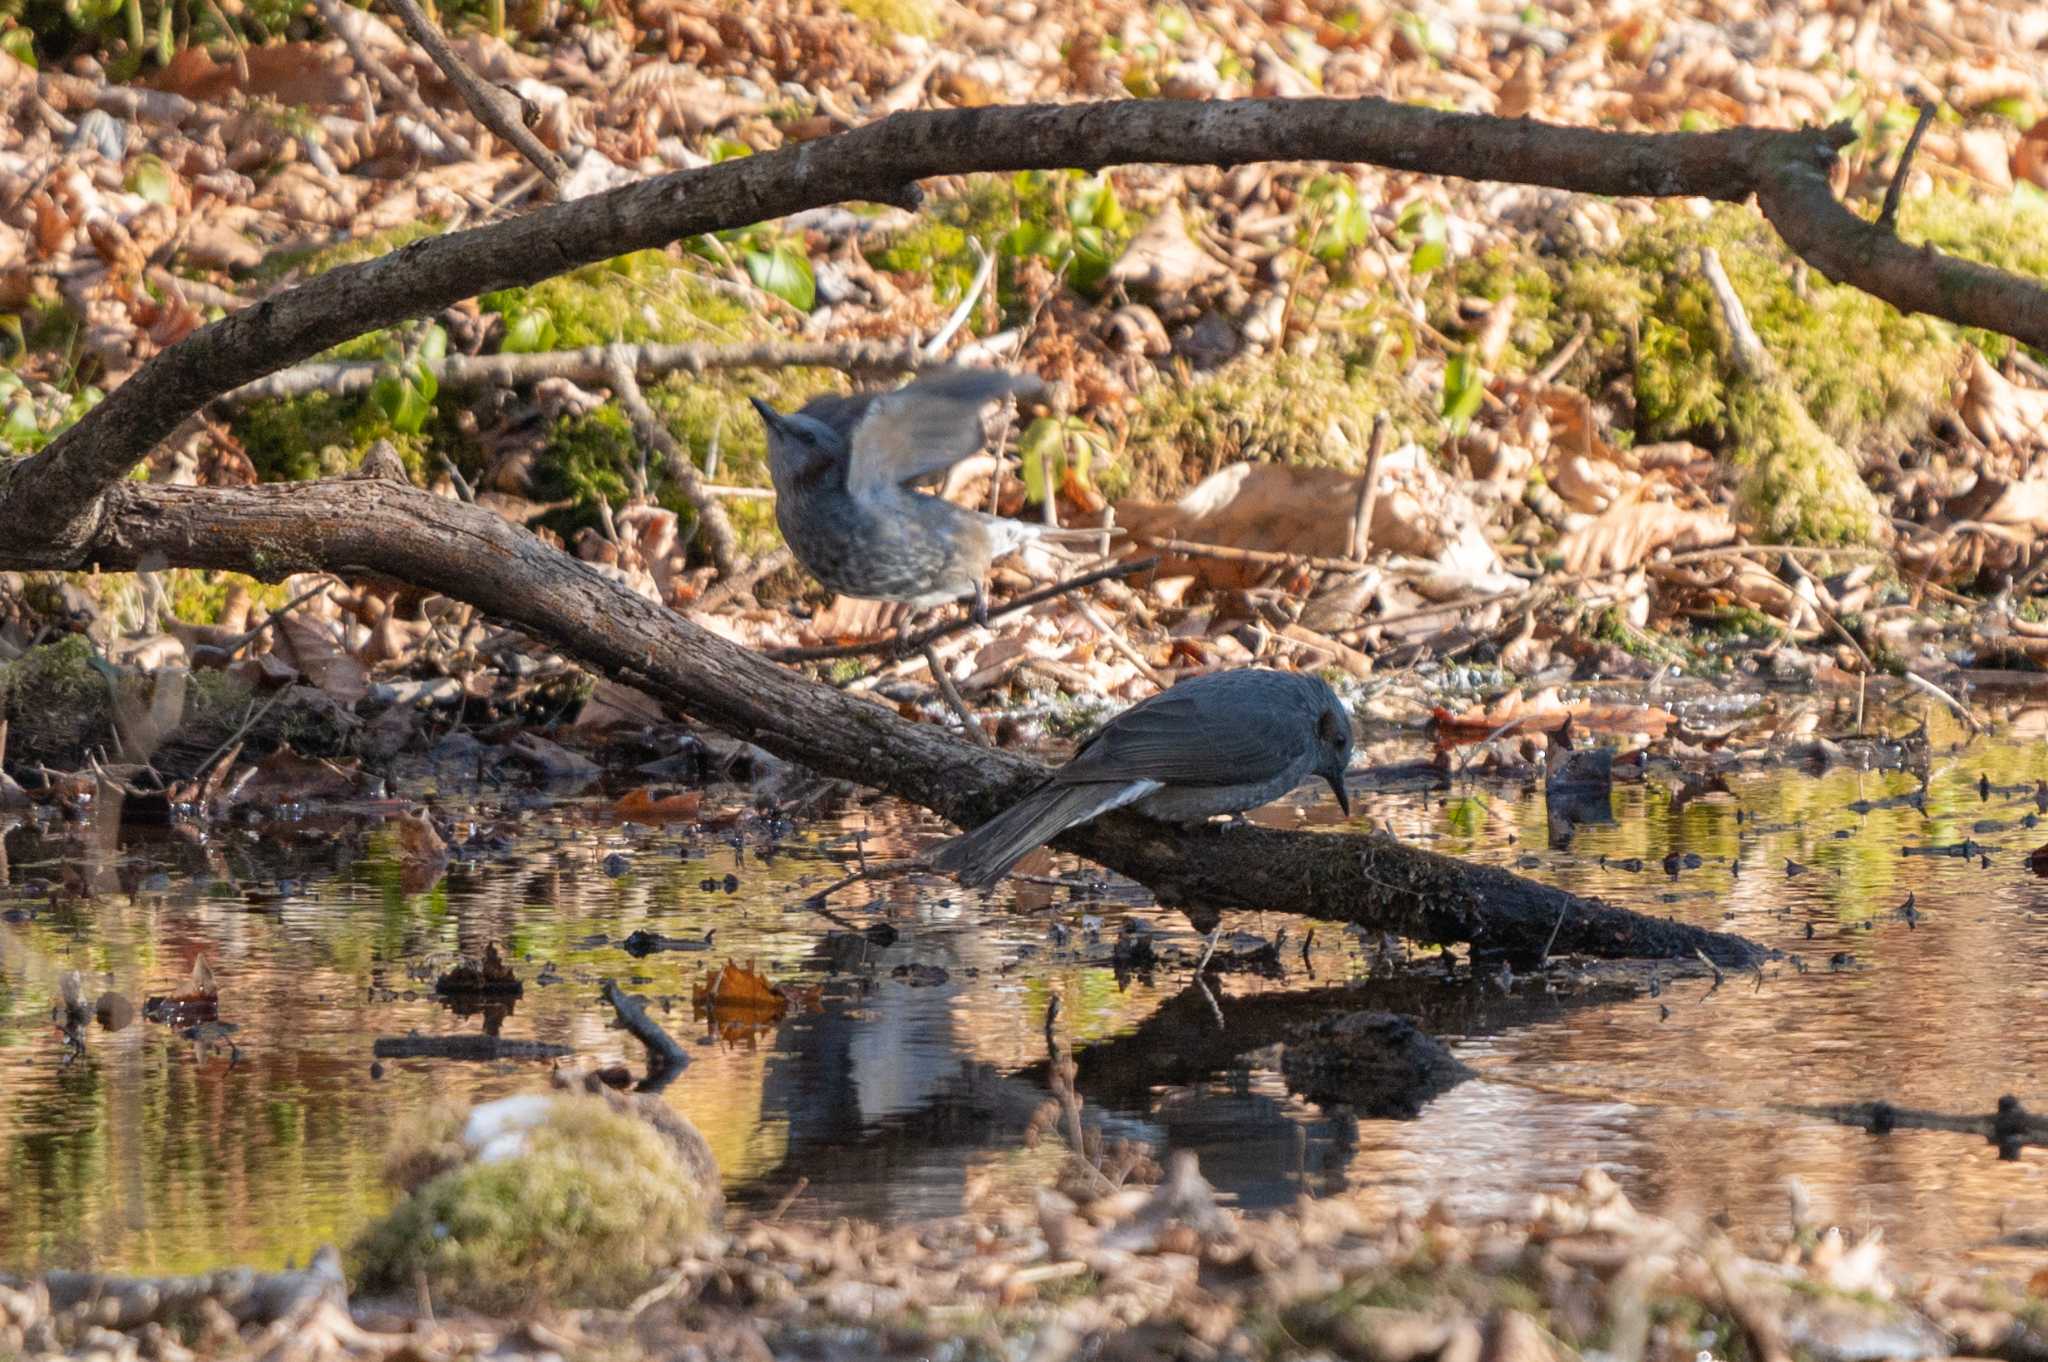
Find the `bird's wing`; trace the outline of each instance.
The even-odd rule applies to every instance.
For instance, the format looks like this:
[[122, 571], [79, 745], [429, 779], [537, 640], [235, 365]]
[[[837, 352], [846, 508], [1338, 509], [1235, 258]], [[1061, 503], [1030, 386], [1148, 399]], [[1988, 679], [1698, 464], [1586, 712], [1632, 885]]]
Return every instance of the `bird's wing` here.
[[1291, 703], [1218, 705], [1216, 696], [1182, 685], [1153, 696], [1110, 720], [1084, 743], [1072, 760], [1053, 774], [1057, 783], [1145, 780], [1184, 785], [1229, 785], [1262, 781], [1281, 774], [1300, 754], [1304, 740], [1302, 716]]
[[1043, 389], [1036, 376], [991, 370], [955, 369], [933, 373], [900, 390], [873, 399], [852, 431], [848, 489], [856, 493], [902, 483], [949, 468], [975, 452], [984, 439], [980, 413], [990, 402], [1013, 393], [1030, 394]]

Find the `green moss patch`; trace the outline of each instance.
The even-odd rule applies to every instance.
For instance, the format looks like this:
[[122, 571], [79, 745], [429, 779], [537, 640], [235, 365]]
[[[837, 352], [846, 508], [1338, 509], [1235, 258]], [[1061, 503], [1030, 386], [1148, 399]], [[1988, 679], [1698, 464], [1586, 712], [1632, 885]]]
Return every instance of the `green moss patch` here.
[[[1352, 363], [1332, 352], [1310, 355], [1248, 356], [1185, 382], [1165, 380], [1144, 391], [1133, 408], [1124, 462], [1131, 468], [1130, 494], [1151, 500], [1169, 497], [1229, 464], [1246, 460], [1348, 466], [1364, 458], [1364, 439], [1378, 413], [1387, 412], [1403, 436], [1428, 441], [1441, 437], [1441, 423], [1433, 405], [1401, 381], [1396, 364], [1364, 358]], [[1346, 429], [1355, 434], [1333, 439], [1333, 429]]]
[[354, 1247], [354, 1276], [365, 1291], [411, 1293], [422, 1281], [435, 1299], [486, 1311], [505, 1312], [542, 1303], [616, 1307], [630, 1301], [677, 1262], [689, 1237], [708, 1226], [707, 1191], [685, 1166], [671, 1142], [650, 1123], [593, 1097], [559, 1096], [548, 1099], [546, 1117], [526, 1131], [517, 1151], [483, 1162], [461, 1140], [461, 1118], [444, 1116], [415, 1130], [393, 1167], [411, 1191], [385, 1218], [369, 1227]]

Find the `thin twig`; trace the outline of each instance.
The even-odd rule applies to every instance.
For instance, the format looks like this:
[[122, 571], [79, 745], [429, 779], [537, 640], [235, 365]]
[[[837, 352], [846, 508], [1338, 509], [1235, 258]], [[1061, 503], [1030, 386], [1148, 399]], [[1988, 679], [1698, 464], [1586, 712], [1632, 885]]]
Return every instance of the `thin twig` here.
[[1915, 687], [1942, 701], [1965, 722], [1973, 734], [1980, 734], [1985, 730], [1967, 707], [1958, 699], [1940, 686], [1908, 668], [1902, 674], [1905, 680]]
[[324, 581], [301, 593], [274, 610], [268, 612], [262, 621], [222, 644], [222, 648], [231, 656], [250, 644], [274, 627], [292, 610], [315, 597], [324, 595], [337, 584], [332, 581]]
[[388, 0], [413, 38], [442, 70], [480, 122], [510, 145], [559, 191], [570, 170], [561, 158], [542, 144], [526, 125], [526, 102], [508, 91], [478, 78], [413, 0]]
[[967, 291], [944, 325], [923, 348], [923, 356], [929, 360], [936, 360], [965, 323], [989, 282], [996, 262], [996, 253], [985, 249], [980, 242], [970, 239], [969, 243], [978, 257], [979, 264]]
[[193, 772], [195, 780], [204, 777], [215, 761], [231, 749], [238, 746], [242, 738], [254, 728], [290, 691], [291, 687], [280, 687], [261, 707], [248, 714], [238, 728], [219, 744]]
[[607, 379], [642, 444], [662, 453], [670, 477], [697, 513], [698, 526], [721, 577], [735, 576], [744, 566], [737, 534], [721, 503], [706, 490], [705, 479], [676, 439], [649, 406], [635, 376], [631, 359], [624, 347], [616, 347], [608, 354]]
[[723, 579], [690, 608], [695, 611], [715, 611], [739, 596], [745, 595], [763, 580], [795, 563], [794, 556], [785, 546], [762, 555], [731, 579]]
[[766, 1220], [771, 1224], [778, 1223], [809, 1185], [809, 1176], [800, 1176], [798, 1180], [778, 1202]]
[[343, 11], [337, 0], [313, 0], [327, 31], [340, 37], [357, 67], [369, 75], [375, 83], [430, 129], [452, 157], [465, 160], [478, 160], [478, 152], [472, 143], [423, 102], [414, 86], [401, 79], [362, 41], [356, 25]]
[[1375, 417], [1362, 479], [1355, 503], [1347, 555], [1353, 561], [1363, 561], [1369, 546], [1371, 523], [1376, 502], [1380, 467], [1387, 443], [1389, 420], [1382, 412]]
[[1368, 564], [1354, 559], [1315, 556], [1284, 552], [1246, 549], [1170, 538], [1135, 537], [1135, 542], [1178, 556], [1270, 566], [1300, 566], [1319, 571], [1354, 572], [1364, 569]]
[[474, 503], [476, 493], [446, 452], [437, 450], [437, 459], [444, 472], [449, 476], [460, 499], [465, 502]]
[[1577, 329], [1561, 348], [1532, 375], [1530, 384], [1538, 386], [1548, 384], [1554, 380], [1580, 351], [1591, 336], [1593, 325], [1590, 315], [1582, 315]]
[[992, 743], [958, 689], [935, 650], [929, 643], [922, 648], [923, 656], [943, 698], [961, 724], [967, 736], [980, 747], [993, 747]]
[[1539, 963], [1539, 967], [1547, 965], [1552, 948], [1571, 907], [1571, 901], [1567, 900], [1561, 907], [1557, 920], [1543, 950]]
[[1122, 655], [1151, 683], [1163, 690], [1167, 687], [1167, 681], [1140, 651], [1086, 599], [1077, 598], [1074, 603], [1078, 611], [1112, 649]]
[[1770, 360], [1761, 340], [1750, 321], [1746, 311], [1714, 248], [1708, 246], [1700, 248], [1700, 267], [1730, 332], [1732, 358], [1738, 370], [1746, 377], [1761, 378], [1769, 371]]
[[[916, 651], [941, 638], [974, 626], [971, 617], [965, 617], [939, 624], [899, 641], [892, 638], [862, 640], [850, 644], [766, 650], [763, 655], [773, 662], [791, 663], [815, 661], [856, 656]], [[1029, 608], [1105, 580], [1135, 575], [1157, 566], [1156, 556], [1143, 559], [1110, 565], [1033, 592], [990, 610], [986, 618], [993, 620]]]
[[1937, 103], [1933, 100], [1922, 100], [1917, 117], [1888, 188], [1875, 224], [1882, 231], [1895, 232], [1897, 215], [1900, 207], [1905, 184], [1923, 135], [1937, 112]]
[[[689, 343], [635, 345], [624, 348], [637, 377], [646, 382], [677, 370], [694, 374], [714, 369], [739, 368], [823, 367], [852, 372], [898, 372], [934, 367], [917, 348], [894, 343], [829, 343], [771, 340], [721, 346]], [[450, 355], [436, 361], [418, 361], [443, 390], [513, 386], [556, 377], [585, 385], [607, 382], [615, 346], [593, 346], [571, 350], [474, 356]], [[391, 367], [382, 361], [315, 361], [292, 367], [234, 389], [217, 400], [237, 406], [263, 400], [294, 398], [316, 392], [337, 396], [366, 394]]]

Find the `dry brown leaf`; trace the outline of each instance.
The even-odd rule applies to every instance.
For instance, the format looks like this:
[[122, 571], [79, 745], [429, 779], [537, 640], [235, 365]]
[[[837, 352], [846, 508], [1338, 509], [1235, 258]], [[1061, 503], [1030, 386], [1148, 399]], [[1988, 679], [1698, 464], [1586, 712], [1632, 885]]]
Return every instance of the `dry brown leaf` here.
[[449, 859], [448, 847], [424, 809], [396, 818], [396, 842], [400, 857], [400, 885], [402, 892], [409, 895], [428, 892], [445, 874]]
[[1569, 723], [1580, 729], [1660, 735], [1677, 720], [1673, 712], [1654, 706], [1562, 701], [1555, 690], [1546, 689], [1528, 697], [1513, 691], [1487, 706], [1474, 706], [1458, 713], [1440, 706], [1432, 711], [1432, 724], [1439, 742], [1481, 742], [1504, 728], [1511, 732], [1556, 732]]
[[1980, 127], [1962, 131], [1957, 138], [1958, 164], [1998, 192], [2008, 191], [2014, 186], [2011, 165], [2012, 153], [2009, 149], [2006, 132], [1996, 127]]
[[1968, 430], [1989, 445], [2039, 443], [2048, 433], [2048, 390], [2024, 387], [2005, 379], [1975, 347], [1970, 347], [1967, 378], [1957, 413]]
[[1161, 212], [1134, 237], [1109, 272], [1109, 280], [1130, 289], [1153, 294], [1183, 294], [1232, 272], [1228, 266], [1214, 259], [1190, 238], [1178, 199], [1169, 198]]
[[1566, 571], [1573, 574], [1622, 571], [1635, 567], [1660, 550], [1704, 548], [1731, 542], [1736, 536], [1735, 528], [1722, 510], [1689, 510], [1669, 503], [1630, 501], [1616, 504], [1592, 522], [1561, 536], [1558, 546]]
[[2035, 122], [2015, 146], [2011, 154], [2009, 169], [2014, 180], [2028, 182], [2043, 187], [2048, 187], [2048, 118]]
[[246, 801], [261, 799], [292, 801], [349, 797], [359, 790], [360, 774], [354, 765], [303, 757], [287, 746], [280, 746], [259, 762], [253, 775], [240, 789], [240, 797]]
[[618, 818], [647, 821], [694, 819], [701, 810], [703, 795], [701, 791], [673, 791], [660, 794], [655, 786], [643, 786], [628, 791], [616, 801], [612, 811]]
[[314, 684], [344, 706], [352, 706], [364, 697], [368, 690], [368, 673], [363, 663], [343, 648], [331, 623], [310, 618], [300, 611], [293, 611], [282, 619], [276, 631], [298, 670]]

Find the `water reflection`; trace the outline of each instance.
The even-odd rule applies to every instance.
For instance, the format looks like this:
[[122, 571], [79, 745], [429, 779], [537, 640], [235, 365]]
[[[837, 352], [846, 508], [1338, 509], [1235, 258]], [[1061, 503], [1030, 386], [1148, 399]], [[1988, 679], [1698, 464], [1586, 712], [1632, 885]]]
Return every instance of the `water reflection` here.
[[[887, 804], [856, 808], [800, 829], [664, 830], [620, 825], [593, 804], [476, 808], [496, 839], [427, 895], [406, 896], [376, 820], [357, 815], [126, 842], [92, 874], [112, 892], [48, 902], [81, 853], [62, 827], [13, 826], [5, 835], [0, 934], [0, 1261], [186, 1271], [229, 1261], [276, 1265], [349, 1235], [384, 1203], [380, 1164], [392, 1127], [433, 1103], [505, 1095], [546, 1081], [539, 1065], [369, 1061], [374, 1037], [481, 1029], [428, 996], [433, 962], [502, 940], [530, 983], [498, 1031], [636, 1065], [642, 1058], [596, 997], [606, 975], [648, 994], [695, 1061], [664, 1096], [705, 1130], [738, 1201], [772, 1205], [807, 1178], [792, 1217], [945, 1215], [1032, 1187], [1057, 1157], [1020, 1139], [1044, 1092], [1042, 1018], [1054, 993], [1081, 1058], [1083, 1095], [1114, 1132], [1200, 1152], [1206, 1174], [1244, 1207], [1274, 1206], [1305, 1192], [1495, 1215], [1598, 1164], [1651, 1207], [1776, 1224], [1796, 1173], [1824, 1215], [1885, 1231], [1906, 1251], [1963, 1260], [2006, 1229], [2048, 1223], [2040, 1155], [2009, 1165], [1970, 1140], [1908, 1131], [1885, 1139], [1780, 1115], [1781, 1104], [1868, 1100], [1981, 1112], [2006, 1091], [2039, 1098], [2048, 1061], [2048, 885], [2024, 866], [2048, 830], [2026, 824], [2048, 760], [2034, 741], [2006, 740], [1935, 759], [1924, 810], [1890, 799], [1918, 788], [1908, 774], [1760, 768], [1729, 778], [1734, 797], [1678, 801], [1660, 778], [1615, 788], [1609, 824], [1586, 821], [1556, 850], [1541, 796], [1484, 784], [1446, 798], [1417, 780], [1365, 797], [1362, 816], [1407, 838], [1651, 911], [1746, 934], [1802, 956], [1809, 972], [1675, 984], [1656, 999], [1570, 1001], [1479, 986], [1415, 992], [1364, 984], [1375, 943], [1323, 924], [1314, 938], [1312, 1005], [1419, 1012], [1480, 1074], [1409, 1122], [1343, 1120], [1292, 1098], [1260, 1048], [1283, 1036], [1309, 980], [1290, 946], [1287, 981], [1229, 980], [1212, 1006], [1177, 971], [1128, 981], [1078, 956], [1136, 914], [1170, 947], [1197, 944], [1178, 915], [1030, 883], [985, 900], [933, 885], [885, 884], [849, 894], [840, 911], [897, 929], [886, 948], [826, 939], [835, 926], [800, 905], [804, 892], [836, 877], [857, 836], [886, 858], [940, 829]], [[65, 969], [134, 999], [175, 990], [200, 954], [213, 963], [235, 1048], [199, 1047], [156, 1024], [89, 1030], [84, 1054], [69, 1058], [48, 1008]], [[826, 979], [824, 1005], [751, 1040], [715, 1040], [688, 1016], [691, 979], [730, 955], [778, 978]], [[629, 957], [614, 944], [636, 929], [688, 937], [716, 928], [716, 950]], [[1971, 839], [1990, 859], [1900, 854]], [[1282, 822], [1334, 814], [1283, 806], [1261, 817]], [[1284, 919], [1245, 914], [1233, 924], [1273, 932]], [[1670, 851], [1697, 854], [1698, 868], [1663, 871]], [[1396, 743], [1373, 755], [1407, 761], [1416, 749]]]

